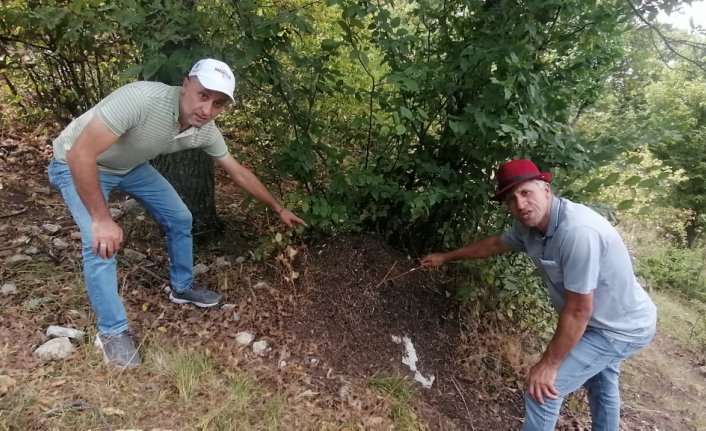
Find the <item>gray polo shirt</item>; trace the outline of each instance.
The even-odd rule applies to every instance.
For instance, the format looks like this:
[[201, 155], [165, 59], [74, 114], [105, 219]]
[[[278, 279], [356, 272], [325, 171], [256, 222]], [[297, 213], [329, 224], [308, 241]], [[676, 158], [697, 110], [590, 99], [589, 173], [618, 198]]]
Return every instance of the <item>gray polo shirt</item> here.
[[195, 148], [201, 148], [212, 157], [219, 158], [226, 156], [228, 152], [223, 136], [213, 120], [201, 127], [191, 127], [180, 134], [179, 115], [179, 94], [181, 87], [175, 87], [156, 82], [141, 81], [125, 85], [117, 89], [88, 111], [70, 123], [53, 142], [54, 156], [57, 161], [66, 163], [66, 154], [88, 122], [96, 116], [114, 133], [119, 136], [118, 142], [99, 155], [97, 160], [100, 171], [122, 175], [159, 155]]
[[549, 223], [546, 236], [536, 229], [529, 228], [517, 222], [501, 235], [501, 242], [514, 249], [527, 252], [534, 263], [539, 269], [548, 288], [553, 305], [560, 312], [564, 306], [566, 291], [585, 294], [593, 292], [594, 296], [593, 313], [587, 326], [603, 330], [610, 336], [623, 341], [637, 340], [653, 334], [656, 324], [656, 307], [634, 275], [631, 258], [623, 241], [616, 230], [605, 218], [586, 206], [574, 203], [566, 199], [553, 197]]

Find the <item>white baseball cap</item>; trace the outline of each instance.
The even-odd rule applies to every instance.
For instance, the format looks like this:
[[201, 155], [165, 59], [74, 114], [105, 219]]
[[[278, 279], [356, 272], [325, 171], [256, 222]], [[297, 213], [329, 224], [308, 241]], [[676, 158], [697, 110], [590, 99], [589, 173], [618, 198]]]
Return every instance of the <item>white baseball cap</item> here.
[[234, 101], [234, 93], [236, 82], [235, 76], [227, 64], [218, 60], [208, 58], [200, 60], [193, 65], [188, 75], [189, 77], [193, 76], [197, 77], [199, 81], [206, 89], [223, 93], [227, 95]]

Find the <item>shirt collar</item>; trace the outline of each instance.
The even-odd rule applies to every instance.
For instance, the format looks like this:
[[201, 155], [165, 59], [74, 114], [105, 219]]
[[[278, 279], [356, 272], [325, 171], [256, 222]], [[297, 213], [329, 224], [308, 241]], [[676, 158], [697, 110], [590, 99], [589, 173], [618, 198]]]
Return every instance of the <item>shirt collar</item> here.
[[553, 196], [551, 205], [549, 222], [547, 230], [545, 237], [552, 237], [559, 223], [559, 219], [560, 215], [559, 213], [561, 206], [561, 200], [555, 196]]
[[179, 111], [180, 93], [181, 87], [176, 86], [172, 88], [172, 94], [171, 94], [173, 114], [173, 121], [177, 128], [181, 127], [180, 126], [179, 121]]

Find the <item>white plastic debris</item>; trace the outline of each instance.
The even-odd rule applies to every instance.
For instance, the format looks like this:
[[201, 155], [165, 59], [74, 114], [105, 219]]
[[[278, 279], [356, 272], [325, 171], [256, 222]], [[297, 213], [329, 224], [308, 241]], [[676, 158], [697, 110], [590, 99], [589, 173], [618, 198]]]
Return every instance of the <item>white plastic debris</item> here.
[[418, 359], [415, 349], [411, 340], [408, 336], [400, 337], [392, 335], [392, 341], [398, 344], [403, 343], [405, 347], [405, 354], [402, 359], [402, 363], [408, 366], [411, 371], [415, 373], [414, 380], [422, 384], [423, 387], [430, 388], [435, 380], [435, 376], [431, 375], [427, 378], [422, 375], [417, 368], [416, 363]]

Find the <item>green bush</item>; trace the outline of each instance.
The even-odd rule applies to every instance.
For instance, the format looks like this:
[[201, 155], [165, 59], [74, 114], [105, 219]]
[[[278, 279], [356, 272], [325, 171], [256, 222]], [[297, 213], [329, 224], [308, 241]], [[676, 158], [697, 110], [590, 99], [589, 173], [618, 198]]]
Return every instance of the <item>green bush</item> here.
[[683, 294], [690, 299], [697, 299], [701, 301], [706, 301], [706, 261], [706, 249], [684, 249], [672, 247], [664, 247], [652, 255], [641, 258], [637, 263], [636, 272], [646, 280], [648, 285], [654, 288], [675, 290]]

